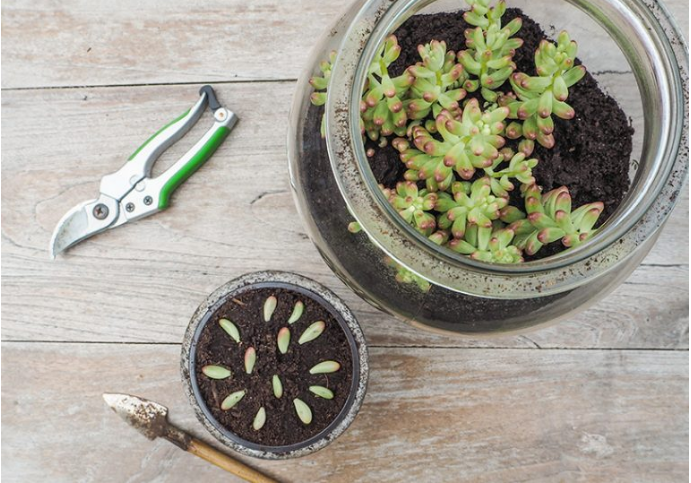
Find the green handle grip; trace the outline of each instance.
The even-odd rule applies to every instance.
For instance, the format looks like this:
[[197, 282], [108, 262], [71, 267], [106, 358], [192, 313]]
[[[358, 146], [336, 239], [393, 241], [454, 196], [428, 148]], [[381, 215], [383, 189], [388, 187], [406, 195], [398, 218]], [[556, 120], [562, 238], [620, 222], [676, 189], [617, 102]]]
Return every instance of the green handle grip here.
[[198, 152], [184, 165], [168, 179], [161, 189], [159, 199], [158, 208], [162, 210], [168, 207], [172, 193], [199, 168], [211, 157], [229, 134], [231, 130], [225, 126], [220, 126]]
[[190, 109], [184, 112], [184, 113], [165, 125], [150, 137], [140, 146], [136, 149], [128, 159], [130, 161], [137, 156], [138, 153], [152, 141], [163, 131], [172, 125], [176, 123], [182, 119], [190, 113]]

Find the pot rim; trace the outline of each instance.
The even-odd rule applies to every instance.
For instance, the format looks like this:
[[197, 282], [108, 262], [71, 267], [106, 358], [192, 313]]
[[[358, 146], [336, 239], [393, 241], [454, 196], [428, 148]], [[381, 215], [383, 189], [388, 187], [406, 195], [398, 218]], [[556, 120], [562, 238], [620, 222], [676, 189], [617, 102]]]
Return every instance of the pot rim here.
[[[635, 48], [624, 51], [635, 72], [645, 109], [650, 103], [659, 108], [659, 126], [646, 115], [644, 158], [652, 158], [646, 164], [645, 177], [638, 175], [624, 203], [593, 238], [581, 246], [542, 260], [516, 265], [504, 265], [479, 262], [439, 248], [403, 222], [383, 197], [372, 174], [361, 140], [359, 121], [359, 100], [365, 80], [366, 68], [385, 36], [421, 8], [434, 0], [366, 0], [360, 8], [343, 39], [337, 60], [333, 67], [326, 105], [326, 136], [331, 164], [339, 189], [351, 212], [372, 241], [389, 256], [429, 282], [456, 291], [483, 297], [510, 299], [549, 295], [573, 289], [612, 270], [627, 259], [642, 242], [657, 232], [671, 211], [686, 180], [688, 167], [688, 104], [684, 101], [688, 87], [688, 53], [685, 41], [666, 9], [657, 4], [648, 6], [644, 0], [566, 0], [591, 15], [617, 42], [623, 42], [624, 33], [635, 34]], [[650, 64], [647, 72], [636, 71], [635, 66], [646, 61]]]
[[[183, 338], [181, 358], [181, 373], [185, 392], [197, 418], [211, 434], [223, 444], [242, 454], [263, 459], [286, 459], [300, 457], [320, 450], [337, 438], [348, 428], [359, 411], [366, 393], [369, 372], [367, 344], [362, 330], [353, 313], [338, 296], [322, 285], [310, 279], [294, 273], [278, 271], [262, 271], [245, 274], [232, 280], [218, 288], [203, 301], [193, 315]], [[263, 445], [244, 440], [220, 424], [213, 416], [200, 393], [195, 376], [196, 363], [195, 358], [197, 341], [203, 329], [217, 309], [230, 297], [251, 289], [273, 287], [293, 290], [315, 301], [327, 309], [338, 322], [345, 334], [350, 346], [353, 365], [351, 389], [345, 404], [335, 419], [325, 428], [317, 434], [303, 442], [282, 446]]]

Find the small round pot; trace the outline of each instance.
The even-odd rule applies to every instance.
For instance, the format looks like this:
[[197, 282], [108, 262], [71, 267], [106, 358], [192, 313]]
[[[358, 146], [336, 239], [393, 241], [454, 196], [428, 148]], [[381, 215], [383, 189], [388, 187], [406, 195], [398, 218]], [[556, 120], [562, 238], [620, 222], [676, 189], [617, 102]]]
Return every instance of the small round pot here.
[[[182, 343], [181, 368], [183, 383], [187, 396], [198, 419], [212, 435], [225, 445], [242, 454], [265, 459], [288, 459], [307, 455], [323, 448], [343, 433], [353, 421], [361, 406], [366, 392], [369, 371], [367, 345], [359, 324], [353, 314], [340, 298], [326, 288], [310, 279], [291, 273], [272, 271], [264, 271], [244, 275], [229, 282], [217, 289], [198, 307], [189, 324]], [[220, 424], [209, 409], [200, 391], [196, 376], [196, 353], [198, 341], [203, 329], [215, 313], [226, 301], [252, 289], [265, 289], [272, 288], [291, 290], [311, 299], [323, 307], [331, 314], [345, 334], [351, 350], [352, 368], [352, 381], [349, 394], [343, 407], [335, 419], [323, 430], [309, 439], [299, 443], [283, 446], [267, 446], [244, 440]]]

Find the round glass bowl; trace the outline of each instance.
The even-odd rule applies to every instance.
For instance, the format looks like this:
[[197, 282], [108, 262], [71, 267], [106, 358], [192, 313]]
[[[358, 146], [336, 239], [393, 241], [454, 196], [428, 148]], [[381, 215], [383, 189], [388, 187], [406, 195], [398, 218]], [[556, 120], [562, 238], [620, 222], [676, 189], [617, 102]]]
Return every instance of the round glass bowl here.
[[[526, 15], [557, 32], [565, 29], [579, 44], [579, 57], [602, 87], [619, 102], [636, 130], [630, 166], [631, 186], [622, 204], [590, 240], [578, 247], [544, 259], [516, 265], [487, 264], [439, 248], [402, 221], [379, 190], [367, 158], [360, 132], [359, 105], [367, 68], [381, 42], [411, 16], [420, 13], [460, 11], [459, 1], [431, 0], [372, 0], [356, 2], [334, 25], [316, 47], [295, 94], [289, 134], [289, 168], [296, 202], [311, 238], [333, 271], [369, 303], [414, 325], [449, 333], [472, 335], [520, 331], [556, 321], [591, 306], [625, 280], [652, 248], [685, 183], [688, 169], [688, 106], [684, 98], [688, 87], [688, 56], [685, 41], [665, 8], [656, 3], [651, 9], [643, 0], [508, 0], [507, 6], [521, 8]], [[326, 100], [326, 141], [320, 137], [321, 110], [309, 104], [312, 88], [308, 81], [333, 49], [337, 53]], [[364, 232], [352, 235], [346, 228], [356, 219]]]

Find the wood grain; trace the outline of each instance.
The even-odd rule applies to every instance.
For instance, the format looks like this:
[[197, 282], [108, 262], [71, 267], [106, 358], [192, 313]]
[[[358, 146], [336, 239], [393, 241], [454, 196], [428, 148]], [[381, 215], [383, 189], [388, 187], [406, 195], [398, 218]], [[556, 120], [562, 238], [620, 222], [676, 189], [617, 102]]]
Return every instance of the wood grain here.
[[[212, 289], [243, 272], [270, 268], [297, 271], [330, 286], [357, 312], [371, 346], [371, 381], [364, 407], [352, 427], [333, 445], [311, 457], [289, 462], [244, 461], [283, 481], [378, 482], [420, 481], [527, 482], [688, 482], [688, 188], [684, 192], [656, 247], [626, 283], [600, 304], [565, 323], [522, 336], [485, 339], [455, 339], [422, 333], [372, 309], [333, 276], [303, 231], [289, 192], [284, 129], [296, 79], [317, 39], [345, 5], [337, 0], [166, 0], [104, 2], [87, 0], [6, 0], [2, 8], [2, 242], [2, 443], [3, 475], [9, 483], [221, 481], [239, 481], [162, 440], [150, 442], [131, 430], [102, 403], [101, 392], [131, 392], [168, 405], [173, 422], [215, 445], [193, 415], [179, 381], [179, 343], [191, 313]], [[47, 244], [56, 222], [69, 207], [96, 194], [100, 177], [119, 168], [128, 154], [150, 134], [195, 102], [198, 83], [214, 82], [221, 100], [240, 115], [241, 122], [220, 151], [175, 194], [170, 211], [91, 239], [55, 262], [48, 261]], [[625, 106], [640, 133], [640, 104], [625, 86], [631, 79], [620, 59], [593, 55], [586, 60], [603, 86]], [[191, 146], [211, 122], [209, 117], [157, 164], [158, 173]], [[688, 1], [667, 0], [683, 31], [688, 32]], [[595, 29], [580, 44], [599, 46]], [[565, 26], [578, 20], [570, 14], [559, 19]]]
[[[282, 462], [250, 461], [253, 466], [282, 481], [377, 482], [421, 481], [526, 482], [584, 481], [593, 482], [676, 482], [688, 480], [688, 355], [685, 351], [496, 350], [408, 349], [375, 349], [371, 351], [371, 381], [365, 403], [351, 428], [334, 444], [308, 458]], [[40, 481], [65, 482], [237, 481], [225, 473], [161, 440], [150, 442], [120, 420], [101, 400], [102, 391], [131, 392], [169, 406], [171, 422], [213, 443], [197, 421], [182, 393], [178, 374], [179, 346], [143, 345], [6, 343], [3, 348], [2, 440], [3, 480], [12, 483]]]
[[[239, 114], [240, 123], [210, 162], [175, 193], [172, 208], [153, 217], [111, 231], [79, 245], [54, 262], [48, 259], [47, 246], [54, 226], [68, 208], [97, 194], [99, 177], [120, 167], [125, 157], [148, 135], [195, 100], [198, 86], [172, 86], [54, 90], [10, 91], [3, 98], [3, 129], [2, 258], [4, 299], [2, 336], [4, 340], [179, 342], [192, 312], [210, 291], [224, 282], [249, 270], [276, 269], [297, 271], [333, 287], [358, 314], [372, 345], [415, 345], [529, 347], [587, 347], [688, 348], [688, 243], [688, 195], [684, 196], [647, 261], [617, 293], [571, 322], [524, 337], [484, 340], [458, 340], [421, 333], [373, 310], [348, 290], [330, 272], [304, 233], [289, 192], [284, 132], [261, 128], [286, 117], [294, 83], [273, 83], [267, 97], [267, 84], [241, 83], [219, 87], [219, 98]], [[207, 117], [159, 162], [168, 165], [194, 143], [211, 121]], [[603, 76], [603, 83], [616, 84], [616, 76]]]
[[[296, 79], [307, 60], [316, 41], [349, 3], [339, 0], [253, 0], [249, 2], [242, 0], [122, 0], [115, 2], [80, 0], [6, 0], [2, 8], [3, 88], [146, 84]], [[582, 45], [589, 68], [594, 71], [630, 71], [625, 60], [600, 28], [573, 7], [565, 11], [553, 11], [563, 3], [546, 2], [539, 8], [529, 8], [534, 1], [521, 0], [508, 3], [525, 7], [548, 28], [568, 29]], [[688, 3], [684, 0], [669, 0], [683, 31], [688, 31]]]

